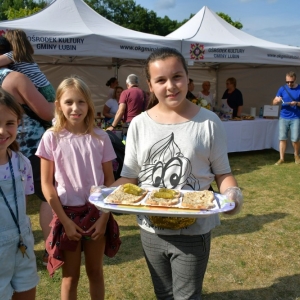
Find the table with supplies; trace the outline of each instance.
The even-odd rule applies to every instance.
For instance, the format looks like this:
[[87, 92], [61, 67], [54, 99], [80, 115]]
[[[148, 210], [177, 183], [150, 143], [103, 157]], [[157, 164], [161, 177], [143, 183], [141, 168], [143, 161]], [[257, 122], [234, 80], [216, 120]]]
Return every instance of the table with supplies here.
[[[239, 152], [259, 150], [268, 149], [272, 148], [279, 151], [279, 142], [278, 137], [279, 127], [279, 123], [278, 119], [271, 119], [259, 118], [257, 117], [253, 120], [232, 121], [230, 120], [222, 122], [224, 126], [227, 137], [227, 143], [228, 153], [235, 152]], [[293, 149], [290, 141], [288, 141], [286, 153], [293, 153]]]

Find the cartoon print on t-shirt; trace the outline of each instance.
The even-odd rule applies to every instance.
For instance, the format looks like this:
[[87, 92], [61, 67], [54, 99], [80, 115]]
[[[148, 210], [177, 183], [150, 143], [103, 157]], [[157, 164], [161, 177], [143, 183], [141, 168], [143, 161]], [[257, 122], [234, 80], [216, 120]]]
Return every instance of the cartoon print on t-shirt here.
[[142, 185], [144, 181], [152, 182], [153, 187], [175, 188], [180, 185], [181, 189], [200, 190], [200, 182], [192, 175], [192, 166], [190, 160], [184, 156], [180, 149], [174, 140], [174, 133], [170, 134], [170, 135], [154, 144], [150, 149], [146, 160], [142, 166], [140, 174], [139, 181]]

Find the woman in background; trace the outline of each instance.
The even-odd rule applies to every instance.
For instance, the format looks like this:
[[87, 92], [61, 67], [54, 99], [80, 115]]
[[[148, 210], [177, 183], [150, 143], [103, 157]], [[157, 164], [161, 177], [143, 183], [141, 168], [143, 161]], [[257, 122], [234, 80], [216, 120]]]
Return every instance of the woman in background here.
[[211, 85], [209, 81], [204, 81], [202, 84], [202, 90], [198, 95], [198, 99], [202, 98], [203, 99], [207, 100], [208, 104], [210, 104], [210, 110], [213, 110], [214, 105], [215, 107], [215, 102], [212, 93], [211, 94], [210, 89]]
[[119, 106], [119, 99], [123, 89], [121, 86], [117, 86], [116, 88], [115, 86], [113, 97], [108, 100], [104, 105], [102, 113], [105, 118], [105, 122], [107, 122], [112, 123]]
[[107, 86], [109, 87], [108, 98], [109, 99], [113, 98], [114, 91], [115, 87], [117, 87], [119, 83], [118, 82], [117, 78], [115, 77], [110, 78], [107, 82], [106, 85]]
[[237, 84], [235, 77], [231, 77], [226, 80], [226, 86], [227, 88], [223, 95], [222, 100], [222, 110], [228, 112], [230, 109], [232, 112], [232, 118], [239, 117], [241, 117], [242, 108], [243, 104], [243, 97], [241, 91], [236, 88], [236, 84]]

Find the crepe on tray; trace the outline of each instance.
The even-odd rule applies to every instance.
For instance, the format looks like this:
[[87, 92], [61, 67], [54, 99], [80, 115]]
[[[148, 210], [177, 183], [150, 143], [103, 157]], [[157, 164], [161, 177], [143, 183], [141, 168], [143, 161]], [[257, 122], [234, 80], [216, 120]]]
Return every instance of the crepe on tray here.
[[170, 207], [179, 204], [179, 199], [181, 195], [180, 191], [176, 190], [169, 189], [163, 188], [158, 189], [160, 190], [153, 190], [150, 194], [146, 199], [144, 203], [145, 205], [154, 206], [159, 206]]
[[123, 184], [117, 189], [112, 193], [105, 198], [105, 203], [117, 204], [134, 205], [138, 203], [147, 195], [148, 191], [133, 184]]
[[204, 191], [200, 191], [188, 192], [184, 193], [182, 198], [181, 207], [184, 208], [206, 210], [214, 208], [215, 206], [213, 203], [214, 198], [214, 194], [212, 191], [206, 190], [202, 190]]

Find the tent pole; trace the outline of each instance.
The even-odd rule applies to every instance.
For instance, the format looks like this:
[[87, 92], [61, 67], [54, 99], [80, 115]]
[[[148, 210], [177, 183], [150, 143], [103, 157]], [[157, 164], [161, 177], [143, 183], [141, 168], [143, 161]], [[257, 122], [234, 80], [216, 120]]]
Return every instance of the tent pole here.
[[218, 106], [219, 102], [218, 86], [219, 78], [219, 68], [217, 65], [215, 69], [216, 71], [216, 102], [215, 100], [216, 106]]

